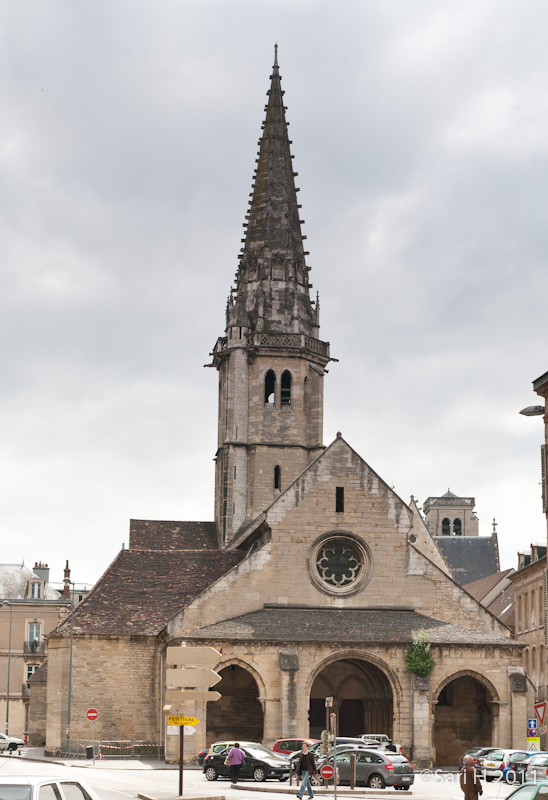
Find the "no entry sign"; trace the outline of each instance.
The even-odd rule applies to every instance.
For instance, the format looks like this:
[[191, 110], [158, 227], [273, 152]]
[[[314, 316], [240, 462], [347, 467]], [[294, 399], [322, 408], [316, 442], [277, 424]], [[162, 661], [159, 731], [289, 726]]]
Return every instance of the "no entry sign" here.
[[98, 710], [94, 708], [91, 708], [87, 710], [86, 715], [87, 719], [93, 722], [93, 721], [97, 720], [98, 716]]
[[321, 777], [325, 779], [325, 780], [329, 780], [333, 778], [334, 774], [334, 770], [333, 766], [326, 764], [320, 770]]

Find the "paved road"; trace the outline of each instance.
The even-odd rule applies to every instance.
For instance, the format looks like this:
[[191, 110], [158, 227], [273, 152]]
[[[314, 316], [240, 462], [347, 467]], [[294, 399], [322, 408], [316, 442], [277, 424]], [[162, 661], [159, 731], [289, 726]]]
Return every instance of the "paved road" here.
[[[80, 778], [90, 785], [103, 800], [135, 800], [140, 793], [159, 800], [169, 800], [176, 797], [178, 792], [178, 769], [156, 761], [140, 762], [132, 761], [120, 762], [106, 761], [93, 763], [80, 761], [57, 764], [44, 760], [37, 762], [18, 757], [0, 756], [0, 779], [4, 779], [10, 775], [38, 775]], [[184, 785], [183, 794], [191, 797], [210, 798], [223, 796], [228, 800], [285, 800], [296, 792], [296, 787], [287, 794], [288, 784], [270, 781], [259, 784], [247, 781], [240, 787], [232, 789], [228, 780], [207, 781], [200, 770], [189, 769], [184, 771]], [[455, 774], [417, 773], [415, 783], [410, 792], [367, 791], [367, 797], [388, 800], [409, 798], [415, 800], [464, 800]], [[512, 788], [502, 783], [485, 784], [482, 800], [503, 800], [510, 792]], [[364, 790], [356, 790], [356, 796], [362, 798], [366, 795]], [[348, 800], [349, 794], [341, 795], [341, 800]], [[325, 797], [333, 798], [331, 793]]]

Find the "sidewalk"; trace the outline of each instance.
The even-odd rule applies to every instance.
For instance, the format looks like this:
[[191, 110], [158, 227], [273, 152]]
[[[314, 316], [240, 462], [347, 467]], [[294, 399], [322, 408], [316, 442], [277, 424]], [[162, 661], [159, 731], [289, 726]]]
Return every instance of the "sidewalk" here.
[[[1, 757], [17, 760], [28, 760], [53, 764], [69, 767], [92, 768], [126, 770], [178, 770], [178, 764], [166, 764], [163, 759], [100, 759], [96, 757], [94, 764], [92, 759], [72, 758], [55, 757], [45, 756], [43, 747], [26, 746], [22, 748], [19, 755], [2, 755]], [[198, 765], [185, 765], [185, 769], [202, 770]]]

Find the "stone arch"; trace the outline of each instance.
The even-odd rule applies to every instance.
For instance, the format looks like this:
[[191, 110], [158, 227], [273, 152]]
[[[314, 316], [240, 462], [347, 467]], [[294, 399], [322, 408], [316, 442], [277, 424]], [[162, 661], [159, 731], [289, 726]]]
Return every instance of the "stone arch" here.
[[460, 756], [469, 747], [471, 742], [487, 746], [492, 744], [496, 716], [500, 699], [495, 686], [482, 674], [473, 670], [462, 670], [447, 677], [437, 685], [431, 696], [433, 708], [433, 742], [436, 749], [436, 765], [457, 764]]
[[214, 668], [223, 679], [213, 688], [221, 693], [221, 697], [217, 702], [208, 704], [206, 730], [206, 741], [208, 745], [219, 739], [232, 738], [235, 734], [242, 740], [262, 742], [264, 733], [264, 707], [266, 695], [264, 683], [257, 671], [241, 659], [232, 657]]
[[401, 696], [401, 687], [393, 670], [381, 658], [356, 650], [348, 650], [332, 654], [323, 660], [312, 670], [307, 680], [306, 689], [309, 699], [310, 736], [317, 737], [325, 725], [325, 686], [331, 687], [334, 700], [333, 710], [337, 713], [339, 734], [347, 736], [378, 732], [387, 733], [392, 737], [394, 724], [394, 709], [398, 707]]

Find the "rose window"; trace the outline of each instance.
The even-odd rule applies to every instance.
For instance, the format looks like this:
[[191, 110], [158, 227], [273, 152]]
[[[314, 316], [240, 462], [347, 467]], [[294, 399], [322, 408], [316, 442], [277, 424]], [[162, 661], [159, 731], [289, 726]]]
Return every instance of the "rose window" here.
[[320, 578], [327, 584], [339, 588], [345, 587], [355, 582], [358, 578], [363, 566], [362, 556], [351, 542], [331, 540], [321, 547], [317, 555], [316, 567]]

